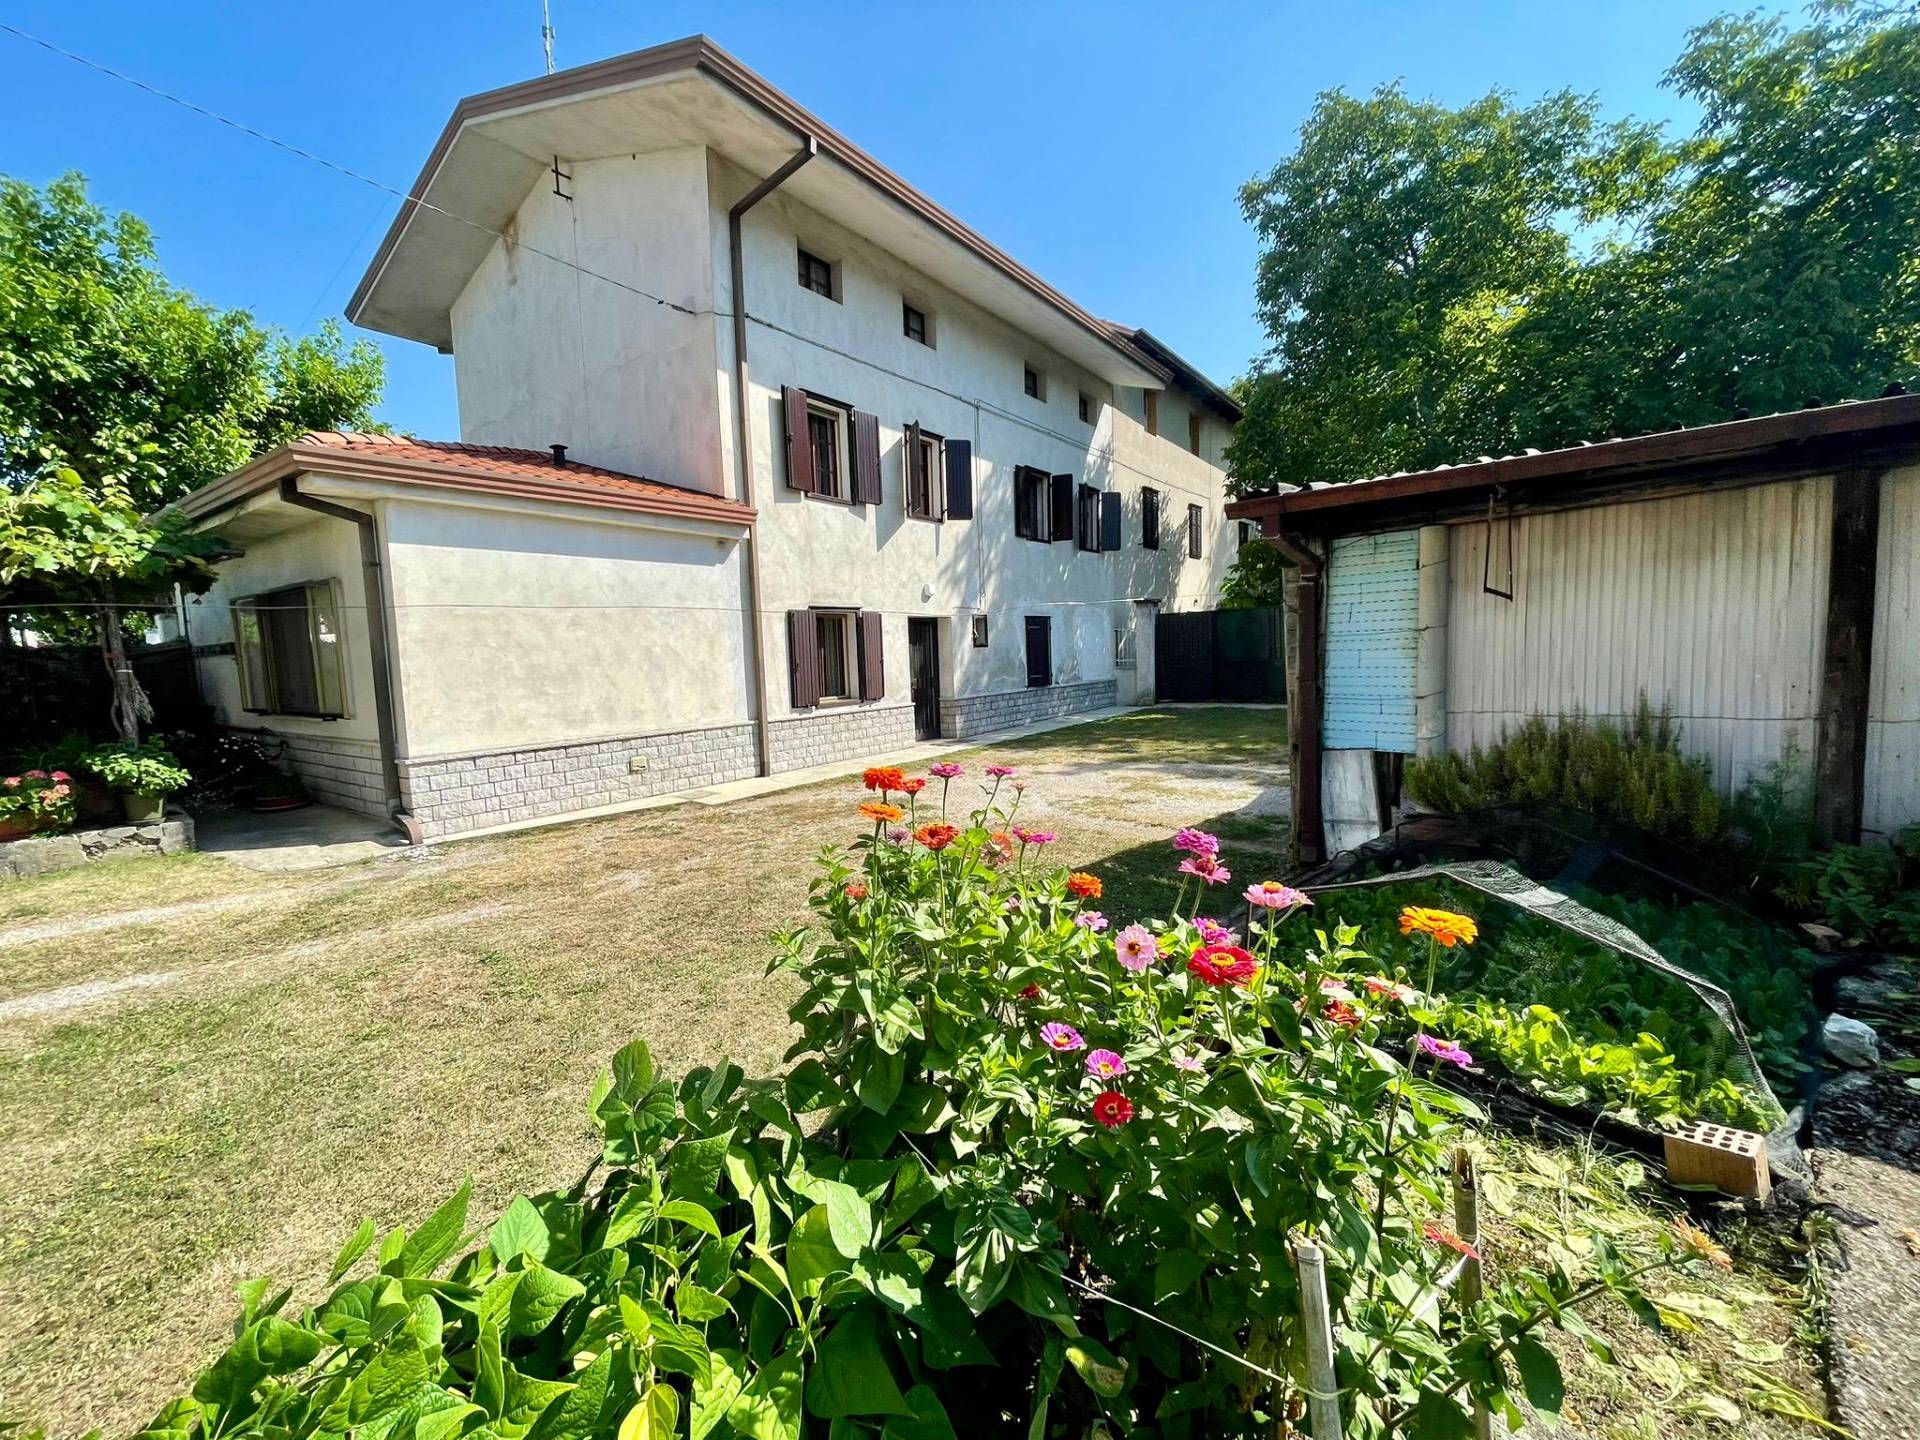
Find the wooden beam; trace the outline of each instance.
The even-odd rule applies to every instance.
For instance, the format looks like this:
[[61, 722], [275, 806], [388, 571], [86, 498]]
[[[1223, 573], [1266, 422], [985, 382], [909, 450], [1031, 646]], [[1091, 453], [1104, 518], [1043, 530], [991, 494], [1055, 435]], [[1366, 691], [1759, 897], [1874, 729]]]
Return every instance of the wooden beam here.
[[1820, 705], [1820, 727], [1814, 779], [1814, 818], [1818, 835], [1830, 843], [1856, 843], [1860, 836], [1863, 809], [1868, 707], [1877, 569], [1881, 469], [1842, 470], [1834, 479], [1830, 568], [1825, 629], [1825, 654]]

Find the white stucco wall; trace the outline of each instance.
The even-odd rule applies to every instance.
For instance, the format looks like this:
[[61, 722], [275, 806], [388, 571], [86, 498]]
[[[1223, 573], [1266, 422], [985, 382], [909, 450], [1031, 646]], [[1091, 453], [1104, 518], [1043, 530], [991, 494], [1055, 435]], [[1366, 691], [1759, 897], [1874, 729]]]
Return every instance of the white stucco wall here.
[[740, 543], [715, 531], [582, 507], [391, 502], [384, 506], [400, 689], [401, 758], [417, 762], [460, 754], [697, 729], [744, 722], [751, 717], [741, 623], [743, 588]]
[[[571, 458], [718, 494], [723, 488], [719, 434], [722, 418], [713, 405], [714, 346], [712, 253], [707, 234], [705, 150], [689, 148], [570, 164], [569, 201], [554, 194], [551, 176], [534, 185], [519, 210], [513, 234], [524, 246], [497, 242], [451, 311], [462, 440], [540, 450], [566, 443]], [[594, 275], [632, 286], [685, 308], [678, 311]], [[595, 274], [583, 274], [546, 257], [557, 256]]]

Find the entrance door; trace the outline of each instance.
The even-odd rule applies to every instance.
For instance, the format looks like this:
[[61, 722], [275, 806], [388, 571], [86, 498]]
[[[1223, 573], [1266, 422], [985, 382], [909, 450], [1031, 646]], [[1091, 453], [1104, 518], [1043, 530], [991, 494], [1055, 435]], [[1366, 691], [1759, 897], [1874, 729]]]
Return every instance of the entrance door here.
[[916, 738], [922, 740], [940, 738], [939, 698], [938, 623], [935, 619], [908, 618], [909, 668]]

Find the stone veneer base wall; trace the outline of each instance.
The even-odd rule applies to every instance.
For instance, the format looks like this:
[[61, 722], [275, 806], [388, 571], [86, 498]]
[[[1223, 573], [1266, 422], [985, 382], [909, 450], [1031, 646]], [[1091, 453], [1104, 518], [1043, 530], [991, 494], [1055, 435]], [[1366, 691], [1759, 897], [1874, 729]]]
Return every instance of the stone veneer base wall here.
[[33, 836], [0, 843], [0, 878], [41, 875], [77, 867], [99, 860], [127, 858], [147, 854], [174, 855], [195, 849], [195, 823], [183, 810], [169, 810], [164, 820], [92, 827], [55, 835]]
[[[753, 776], [757, 770], [754, 725], [747, 723], [700, 730], [620, 737], [418, 761], [399, 762], [403, 798], [425, 839], [628, 802]], [[636, 772], [631, 765], [635, 756], [645, 756], [645, 767]]]
[[1109, 678], [1103, 681], [1029, 688], [990, 694], [941, 698], [941, 719], [943, 734], [949, 738], [965, 738], [1092, 710], [1114, 707], [1117, 703], [1117, 681]]
[[388, 809], [381, 770], [380, 750], [377, 742], [330, 738], [277, 731], [271, 732], [285, 744], [284, 757], [288, 766], [314, 797], [324, 803], [377, 818], [385, 818]]
[[873, 757], [878, 764], [889, 750], [915, 744], [912, 705], [867, 704], [833, 707], [770, 722], [771, 769], [779, 773], [850, 758]]

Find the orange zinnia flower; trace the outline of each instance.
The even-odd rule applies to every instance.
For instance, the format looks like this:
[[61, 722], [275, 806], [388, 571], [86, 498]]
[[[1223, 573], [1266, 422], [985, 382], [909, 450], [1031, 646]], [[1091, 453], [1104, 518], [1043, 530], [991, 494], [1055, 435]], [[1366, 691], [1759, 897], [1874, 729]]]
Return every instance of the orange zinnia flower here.
[[1097, 877], [1087, 872], [1074, 872], [1068, 877], [1067, 886], [1069, 892], [1083, 899], [1100, 899], [1103, 893], [1103, 882]]
[[929, 850], [938, 851], [950, 844], [960, 833], [957, 828], [949, 823], [924, 824], [914, 832], [914, 839]]
[[870, 791], [877, 790], [883, 793], [903, 789], [905, 778], [903, 770], [896, 766], [866, 768], [863, 773], [863, 785]]
[[878, 824], [899, 822], [904, 814], [900, 807], [889, 803], [869, 801], [861, 803], [857, 810], [862, 816]]
[[1472, 944], [1477, 938], [1477, 925], [1471, 918], [1442, 910], [1423, 907], [1409, 906], [1403, 908], [1400, 918], [1400, 930], [1403, 935], [1426, 934], [1445, 948], [1451, 948], [1457, 944]]
[[924, 777], [912, 777], [903, 779], [895, 788], [910, 796], [915, 795], [925, 788], [928, 782]]

